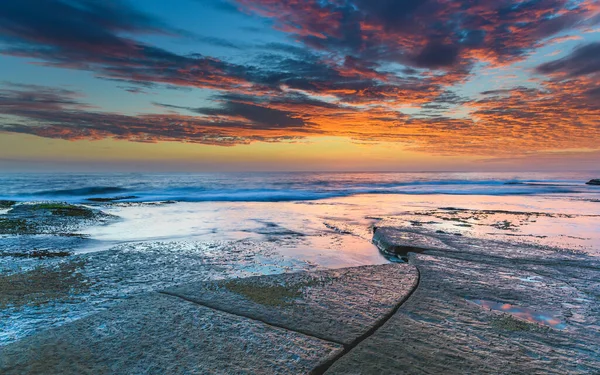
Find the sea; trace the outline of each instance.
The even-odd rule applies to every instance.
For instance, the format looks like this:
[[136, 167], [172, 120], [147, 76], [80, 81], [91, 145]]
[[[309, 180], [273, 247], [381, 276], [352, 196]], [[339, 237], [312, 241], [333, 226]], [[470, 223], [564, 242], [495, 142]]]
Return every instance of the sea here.
[[0, 199], [31, 200], [46, 200], [85, 203], [87, 198], [100, 197], [129, 197], [123, 201], [138, 202], [174, 201], [181, 202], [271, 202], [316, 200], [365, 194], [436, 195], [485, 195], [489, 196], [548, 195], [598, 196], [598, 188], [584, 184], [589, 180], [598, 176], [600, 172], [518, 173], [438, 173], [318, 173], [296, 172], [290, 173], [103, 173], [77, 174], [62, 173], [18, 174], [0, 174]]

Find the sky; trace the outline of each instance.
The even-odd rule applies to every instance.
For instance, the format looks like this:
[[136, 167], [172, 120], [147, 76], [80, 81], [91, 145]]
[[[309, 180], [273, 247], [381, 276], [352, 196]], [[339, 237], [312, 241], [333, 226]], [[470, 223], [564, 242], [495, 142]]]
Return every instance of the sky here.
[[100, 0], [0, 0], [0, 171], [58, 170], [107, 171], [361, 170], [370, 171], [471, 170], [597, 170], [600, 158], [600, 1], [590, 0]]

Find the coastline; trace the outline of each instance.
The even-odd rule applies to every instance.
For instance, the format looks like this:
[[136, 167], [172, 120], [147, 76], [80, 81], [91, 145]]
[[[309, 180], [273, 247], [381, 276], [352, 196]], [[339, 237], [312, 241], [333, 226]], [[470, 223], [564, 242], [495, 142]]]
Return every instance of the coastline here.
[[[338, 175], [287, 175], [285, 181], [256, 178], [249, 175], [236, 182], [221, 178], [197, 181], [189, 175], [183, 182], [170, 175], [161, 177], [134, 176], [122, 181], [107, 175], [104, 187], [92, 185], [90, 179], [73, 180], [72, 189], [63, 189], [69, 175], [50, 183], [45, 193], [37, 196], [39, 178], [34, 176], [19, 199], [0, 201], [0, 348], [14, 348], [53, 332], [70, 332], [74, 324], [84, 331], [91, 321], [99, 327], [114, 316], [125, 322], [129, 314], [144, 326], [144, 316], [130, 311], [140, 301], [151, 313], [154, 295], [160, 310], [175, 312], [193, 308], [173, 301], [175, 297], [203, 307], [196, 317], [210, 328], [212, 319], [221, 323], [215, 329], [228, 331], [226, 313], [238, 317], [241, 325], [251, 330], [267, 323], [278, 332], [265, 331], [264, 340], [274, 333], [283, 345], [288, 330], [301, 341], [335, 355], [326, 359], [313, 357], [301, 366], [346, 373], [360, 368], [351, 358], [360, 358], [366, 373], [375, 371], [368, 357], [390, 360], [390, 371], [419, 360], [439, 373], [452, 368], [493, 373], [493, 368], [480, 367], [487, 352], [519, 362], [531, 357], [537, 368], [506, 367], [517, 372], [547, 368], [551, 357], [566, 364], [555, 367], [576, 374], [571, 358], [577, 358], [586, 370], [596, 370], [598, 353], [585, 347], [581, 340], [597, 340], [597, 277], [600, 248], [600, 214], [596, 187], [560, 180], [502, 180], [485, 176], [447, 176], [448, 182], [437, 175]], [[400, 299], [381, 311], [347, 306], [348, 323], [361, 316], [375, 317], [367, 325], [346, 325], [343, 331], [354, 332], [342, 343], [332, 333], [341, 327], [308, 331], [269, 307], [265, 309], [236, 304], [246, 295], [269, 304], [270, 299], [230, 280], [287, 280], [287, 275], [310, 274], [348, 268], [374, 267], [383, 270], [388, 263], [418, 268], [423, 280], [396, 312]], [[230, 296], [228, 306], [212, 305], [191, 293], [196, 288], [224, 283], [240, 294], [239, 300]], [[223, 189], [225, 201], [154, 201], [153, 197], [176, 197], [189, 193], [189, 200], [211, 198], [218, 189]], [[292, 305], [303, 306], [296, 289], [274, 287], [266, 290], [294, 301]], [[301, 313], [318, 321], [338, 321], [342, 315], [330, 316]], [[356, 288], [336, 300], [348, 302], [362, 291]], [[299, 195], [317, 191], [316, 200], [292, 200]], [[402, 355], [378, 347], [388, 345], [405, 348]], [[371, 295], [390, 282], [384, 280], [371, 287]], [[268, 354], [265, 358], [286, 361], [293, 357]], [[184, 294], [162, 292], [189, 285]], [[341, 192], [346, 196], [320, 199]], [[20, 191], [16, 185], [4, 191]], [[462, 357], [464, 364], [452, 362]]]
[[[0, 345], [5, 345], [50, 327], [55, 327], [109, 308], [127, 298], [189, 282], [339, 268], [400, 261], [404, 257], [379, 251], [373, 243], [373, 228], [391, 227], [403, 230], [414, 253], [420, 241], [413, 233], [423, 231], [430, 233], [424, 246], [442, 249], [446, 246], [430, 240], [439, 237], [457, 240], [474, 238], [486, 243], [506, 243], [512, 247], [538, 247], [544, 252], [598, 256], [600, 248], [593, 242], [600, 219], [595, 202], [579, 202], [551, 197], [424, 196], [417, 199], [408, 196], [388, 195], [360, 195], [354, 197], [330, 199], [314, 202], [280, 202], [156, 203], [73, 205], [46, 203], [13, 204], [0, 218], [24, 227], [7, 227], [0, 231], [0, 278], [6, 287], [0, 297], [9, 306], [0, 309], [1, 325]], [[45, 292], [39, 290], [45, 280], [51, 280], [52, 289]], [[549, 202], [554, 209], [541, 211]], [[470, 257], [477, 258], [477, 252], [470, 252]]]
[[[407, 259], [397, 267], [414, 267], [420, 275], [405, 292], [397, 295], [400, 290], [393, 282], [409, 286], [408, 276], [374, 276], [395, 269], [393, 264], [275, 276], [266, 276], [182, 285], [163, 292], [168, 297], [178, 298], [239, 317], [246, 324], [262, 324], [300, 334], [295, 340], [312, 349], [316, 357], [303, 353], [296, 360], [290, 359], [289, 334], [283, 336], [274, 357], [258, 355], [269, 348], [270, 340], [256, 334], [258, 328], [243, 328], [255, 333], [242, 333], [242, 342], [266, 341], [254, 352], [245, 354], [249, 362], [258, 368], [268, 368], [276, 373], [284, 372], [281, 364], [302, 363], [292, 371], [331, 374], [421, 372], [454, 373], [474, 372], [487, 374], [506, 373], [586, 374], [600, 371], [600, 349], [588, 344], [600, 340], [598, 316], [600, 282], [600, 263], [597, 258], [578, 253], [566, 253], [536, 246], [484, 240], [392, 226], [374, 228], [374, 240], [389, 259]], [[102, 313], [7, 346], [2, 361], [5, 371], [28, 368], [32, 374], [48, 365], [45, 358], [54, 358], [52, 368], [69, 373], [83, 358], [97, 369], [109, 365], [106, 355], [89, 353], [84, 356], [63, 351], [57, 340], [68, 346], [85, 336], [101, 348], [108, 344], [100, 340], [96, 328], [118, 316], [138, 328], [119, 328], [119, 339], [108, 347], [111, 354], [122, 342], [130, 342], [141, 331], [150, 329], [145, 322], [157, 314], [195, 314], [182, 305], [171, 307], [170, 301], [148, 295], [118, 305]], [[213, 313], [210, 326], [223, 327], [203, 339], [205, 345], [220, 347], [239, 332], [227, 329], [233, 318], [219, 319]], [[157, 359], [158, 341], [144, 345], [146, 364], [156, 369], [171, 369], [170, 355]], [[202, 351], [192, 350], [199, 363], [184, 361], [179, 371], [195, 370], [218, 371], [224, 363], [196, 356]], [[295, 311], [303, 306], [305, 298], [316, 298], [314, 317]], [[344, 304], [362, 293], [362, 305], [322, 310], [326, 304]], [[398, 299], [390, 305], [374, 292], [382, 288], [395, 292]], [[354, 314], [382, 316], [360, 328]], [[285, 286], [281, 299], [270, 289], [263, 299], [260, 289]], [[121, 357], [118, 362], [130, 366], [138, 348]], [[373, 300], [392, 309], [386, 314], [378, 311], [373, 305]], [[38, 352], [44, 354], [35, 361], [21, 362]], [[128, 306], [133, 303], [136, 311], [144, 311], [144, 318], [133, 313]], [[182, 341], [188, 335], [180, 333], [169, 340]], [[238, 362], [230, 365], [232, 371], [243, 371]], [[166, 334], [154, 329], [153, 337], [162, 337]], [[296, 295], [292, 289], [302, 287], [303, 293]], [[331, 314], [338, 319], [324, 319], [323, 314]], [[339, 275], [362, 275], [352, 276], [345, 282]], [[165, 329], [176, 323], [165, 321]]]

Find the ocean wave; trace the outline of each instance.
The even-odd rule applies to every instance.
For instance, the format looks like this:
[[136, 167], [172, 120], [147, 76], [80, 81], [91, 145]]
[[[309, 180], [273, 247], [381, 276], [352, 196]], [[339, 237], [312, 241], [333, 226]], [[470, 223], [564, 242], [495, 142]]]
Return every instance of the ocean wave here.
[[[490, 195], [494, 196], [509, 195], [573, 194], [589, 192], [589, 187], [582, 183], [574, 180], [507, 178], [503, 179], [425, 178], [418, 176], [408, 179], [401, 175], [367, 175], [357, 174], [342, 176], [338, 174], [329, 175], [329, 180], [320, 176], [299, 174], [284, 176], [243, 176], [236, 179], [229, 176], [152, 176], [144, 178], [129, 177], [118, 179], [108, 176], [94, 179], [79, 177], [57, 179], [47, 187], [52, 189], [42, 191], [36, 190], [25, 191], [15, 188], [8, 194], [0, 194], [0, 199], [10, 199], [22, 201], [35, 200], [57, 200], [82, 203], [119, 201], [124, 202], [146, 202], [169, 201], [196, 202], [212, 201], [251, 202], [271, 202], [316, 200], [365, 194], [433, 195], [437, 194], [454, 195]], [[40, 179], [38, 184], [31, 184], [37, 187], [46, 183]], [[65, 189], [69, 186], [81, 186], [76, 188]]]
[[125, 188], [120, 187], [108, 186], [94, 186], [92, 187], [88, 187], [72, 189], [47, 190], [34, 193], [31, 195], [40, 196], [79, 196], [100, 195], [115, 194], [124, 193], [130, 190]]
[[224, 191], [222, 190], [208, 191], [204, 189], [196, 191], [192, 189], [186, 189], [186, 194], [174, 194], [174, 192], [158, 191], [143, 193], [138, 193], [138, 198], [131, 201], [165, 201], [198, 202], [213, 201], [236, 202], [275, 202], [316, 200], [365, 194], [394, 194], [417, 195], [433, 195], [437, 194], [454, 195], [492, 195], [496, 196], [509, 195], [531, 195], [553, 193], [571, 193], [575, 191], [568, 189], [559, 189], [551, 187], [545, 188], [530, 188], [494, 189], [489, 185], [480, 185], [476, 188], [462, 189], [449, 189], [438, 186], [437, 188], [416, 188], [408, 189], [404, 186], [398, 186], [394, 188], [357, 188], [322, 191], [324, 190], [264, 189], [247, 190], [249, 189]]

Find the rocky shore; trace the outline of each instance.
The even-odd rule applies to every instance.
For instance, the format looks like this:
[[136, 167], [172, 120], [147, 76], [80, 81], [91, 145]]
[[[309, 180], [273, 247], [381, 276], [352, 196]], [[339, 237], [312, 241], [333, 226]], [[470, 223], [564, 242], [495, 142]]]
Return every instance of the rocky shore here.
[[377, 330], [393, 314], [415, 289], [418, 282], [418, 273], [415, 267], [407, 264], [390, 264], [334, 270], [258, 277], [182, 285], [162, 292], [154, 292], [123, 303], [112, 309], [24, 339], [2, 348], [0, 352], [0, 374], [190, 374], [256, 373], [275, 374], [323, 373], [333, 363]]
[[374, 235], [383, 251], [404, 256], [408, 243], [418, 248], [408, 254], [408, 262], [418, 268], [421, 276], [419, 286], [413, 295], [378, 331], [333, 365], [328, 374], [365, 374], [372, 373], [405, 374], [435, 373], [454, 374], [474, 373], [481, 374], [587, 374], [600, 372], [600, 348], [593, 343], [600, 342], [600, 263], [597, 258], [536, 247], [473, 239], [459, 236], [401, 230], [393, 228], [378, 228]]
[[[410, 374], [433, 373], [456, 374], [470, 373], [487, 374], [581, 374], [600, 373], [600, 326], [600, 262], [597, 257], [528, 242], [482, 239], [441, 230], [413, 220], [409, 226], [394, 225], [394, 220], [379, 220], [373, 231], [373, 241], [392, 264], [187, 283], [131, 298], [107, 310], [0, 347], [0, 374], [76, 374], [247, 373]], [[12, 211], [1, 223], [0, 230], [27, 238], [41, 232], [61, 239], [60, 234], [75, 233], [89, 222], [114, 219], [88, 207], [32, 205]], [[0, 279], [0, 305], [42, 303], [66, 297], [88, 286], [77, 270], [58, 265], [45, 268], [46, 274], [16, 273]], [[427, 214], [460, 225], [472, 225], [497, 212], [472, 212], [449, 207]], [[518, 213], [528, 219], [543, 217], [541, 213]], [[26, 253], [28, 257], [49, 257], [49, 253]], [[45, 218], [35, 224], [30, 216]]]

